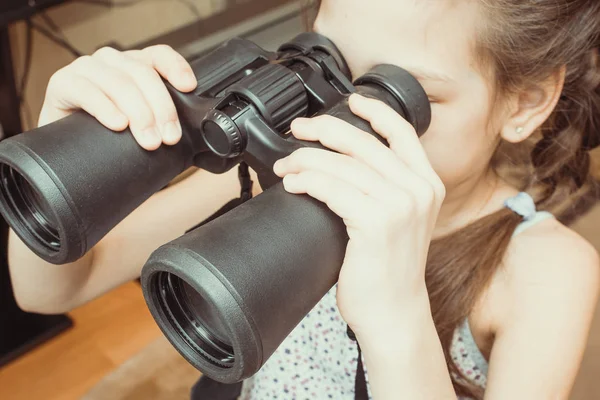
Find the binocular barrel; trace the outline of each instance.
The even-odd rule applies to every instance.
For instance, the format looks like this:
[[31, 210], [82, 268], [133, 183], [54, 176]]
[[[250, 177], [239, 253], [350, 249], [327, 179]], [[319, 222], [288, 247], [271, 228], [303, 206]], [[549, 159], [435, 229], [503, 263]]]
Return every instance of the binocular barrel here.
[[148, 198], [167, 184], [171, 179], [191, 165], [191, 154], [185, 140], [172, 147], [163, 146], [155, 152], [147, 152], [138, 145], [129, 131], [116, 133], [102, 126], [91, 116], [82, 112], [78, 112], [57, 122], [0, 142], [0, 210], [17, 234], [39, 257], [56, 264], [71, 262], [80, 258], [117, 224]]
[[346, 233], [344, 224], [321, 203], [306, 196], [297, 196], [287, 193], [280, 182], [258, 196], [211, 222], [159, 248], [153, 253], [143, 269], [142, 282], [143, 291], [152, 314], [165, 335], [183, 356], [204, 374], [216, 380], [227, 383], [237, 382], [257, 372], [290, 332], [332, 286], [336, 281], [345, 251]]

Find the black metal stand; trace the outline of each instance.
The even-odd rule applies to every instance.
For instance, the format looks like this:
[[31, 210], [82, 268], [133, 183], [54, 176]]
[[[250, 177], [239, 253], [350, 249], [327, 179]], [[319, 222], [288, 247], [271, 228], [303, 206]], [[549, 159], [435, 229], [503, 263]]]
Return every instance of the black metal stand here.
[[[8, 226], [5, 220], [0, 217], [0, 366], [5, 364], [68, 328], [73, 324], [71, 319], [64, 315], [57, 315], [53, 316], [28, 313], [24, 312], [17, 306], [12, 289], [7, 262], [7, 246]], [[22, 129], [19, 106], [19, 100], [17, 95], [13, 69], [9, 36], [7, 27], [1, 27], [0, 32], [0, 121], [2, 125], [5, 138], [20, 133]]]
[[4, 138], [21, 132], [21, 123], [18, 97], [13, 69], [9, 34], [7, 26], [1, 26], [0, 29], [0, 124], [2, 125], [4, 133]]

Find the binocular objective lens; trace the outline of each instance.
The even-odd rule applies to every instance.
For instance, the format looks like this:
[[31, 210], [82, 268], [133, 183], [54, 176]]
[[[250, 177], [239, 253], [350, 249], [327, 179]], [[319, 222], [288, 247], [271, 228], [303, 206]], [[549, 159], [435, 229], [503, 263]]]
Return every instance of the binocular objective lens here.
[[53, 211], [49, 204], [37, 190], [18, 172], [7, 164], [0, 165], [0, 193], [4, 198], [4, 202], [10, 209], [11, 213], [19, 219], [31, 236], [50, 250], [57, 251], [60, 249], [60, 237], [57, 229], [58, 224]]
[[216, 365], [225, 368], [230, 368], [234, 365], [235, 357], [231, 343], [229, 331], [216, 311], [195, 289], [180, 278], [167, 272], [160, 272], [156, 278], [159, 286], [159, 304], [171, 325], [168, 329], [173, 329], [188, 345], [196, 354]]

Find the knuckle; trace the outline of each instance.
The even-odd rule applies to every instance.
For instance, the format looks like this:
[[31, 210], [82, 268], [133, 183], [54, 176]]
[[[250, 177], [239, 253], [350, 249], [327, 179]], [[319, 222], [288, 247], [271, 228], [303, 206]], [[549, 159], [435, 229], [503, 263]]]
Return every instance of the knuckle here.
[[336, 118], [329, 114], [322, 114], [313, 118], [313, 120], [320, 121], [330, 121], [335, 119]]
[[315, 119], [318, 125], [317, 124], [314, 128], [316, 134], [321, 140], [325, 140], [326, 142], [330, 142], [335, 139], [336, 133], [339, 129], [339, 121], [336, 117], [323, 115], [316, 118]]
[[93, 53], [93, 57], [96, 57], [102, 59], [111, 58], [117, 56], [119, 56], [121, 53], [117, 50], [109, 46], [104, 46], [97, 50]]
[[302, 158], [302, 154], [301, 150], [303, 149], [300, 149], [293, 152], [288, 156], [285, 159], [286, 164], [291, 167], [296, 167], [298, 166], [300, 161], [298, 161]]
[[143, 53], [150, 57], [150, 59], [159, 60], [163, 60], [181, 68], [189, 68], [189, 63], [183, 56], [170, 46], [165, 44], [158, 44], [146, 48], [142, 50]]
[[307, 182], [311, 183], [317, 188], [323, 188], [327, 187], [329, 181], [323, 173], [317, 171], [311, 170], [304, 172], [305, 178]]
[[443, 186], [436, 183], [424, 183], [414, 193], [416, 201], [414, 211], [418, 215], [424, 215], [430, 213], [432, 209], [436, 208], [437, 206], [441, 205], [445, 195], [445, 189]]
[[380, 120], [376, 121], [376, 122], [380, 128], [388, 132], [389, 136], [396, 137], [403, 135], [417, 136], [417, 133], [413, 125], [412, 125], [393, 109], [389, 108], [389, 112], [385, 117]]
[[175, 107], [173, 103], [174, 102], [167, 102], [163, 109], [162, 110], [164, 114], [162, 117], [162, 121], [163, 123], [172, 122], [177, 122], [179, 119], [176, 108]]
[[419, 136], [417, 131], [415, 127], [406, 120], [403, 118], [398, 114], [398, 121], [400, 121], [405, 128], [407, 132], [408, 133], [412, 136]]
[[385, 116], [394, 110], [391, 107], [383, 101], [377, 98], [369, 97], [365, 97], [366, 101], [366, 105], [369, 109], [371, 111], [371, 115], [380, 115], [382, 112]]
[[48, 85], [48, 91], [51, 92], [57, 89], [62, 87], [62, 82], [66, 81], [67, 77], [68, 74], [69, 76], [69, 72], [67, 67], [58, 70], [50, 77]]
[[380, 211], [385, 213], [385, 220], [386, 226], [395, 227], [399, 225], [404, 225], [408, 219], [414, 216], [418, 211], [417, 202], [413, 194], [406, 190], [398, 188], [399, 189], [394, 189], [383, 203], [381, 207]]
[[153, 45], [148, 47], [143, 50], [149, 52], [170, 53], [177, 53], [172, 47], [166, 44], [156, 44], [158, 45]]
[[368, 225], [374, 233], [379, 234], [385, 234], [390, 228], [391, 223], [393, 223], [390, 217], [391, 214], [390, 207], [376, 207], [378, 208], [373, 208], [369, 214]]
[[418, 137], [419, 136], [415, 126], [414, 126], [399, 114], [394, 112], [394, 122], [398, 127], [398, 133], [403, 132], [407, 135]]
[[380, 117], [379, 118], [375, 118], [370, 121], [370, 123], [374, 131], [378, 132], [380, 134], [386, 134], [384, 135], [389, 136], [392, 134], [396, 133], [397, 128], [394, 125], [393, 129], [389, 129], [390, 125], [387, 120], [387, 119]]
[[297, 164], [302, 163], [306, 158], [307, 160], [311, 152], [309, 148], [304, 147], [299, 149], [295, 151], [291, 154], [290, 159], [293, 162]]
[[299, 149], [298, 150], [298, 154], [302, 155], [301, 156], [309, 158], [318, 157], [323, 154], [326, 150], [318, 148], [308, 147], [303, 147]]
[[155, 94], [152, 98], [155, 105], [156, 117], [161, 123], [174, 122], [178, 120], [178, 115], [174, 103], [166, 90], [158, 72], [151, 66], [137, 60], [133, 60], [127, 68], [130, 75], [134, 75], [138, 78], [134, 81], [130, 80], [131, 84], [136, 85], [136, 89], [146, 88], [146, 90]]
[[336, 124], [337, 124], [338, 120], [337, 118], [331, 115], [327, 114], [323, 114], [313, 118], [313, 121], [323, 125], [323, 127], [327, 130], [331, 129]]
[[[124, 111], [127, 116], [137, 128], [144, 129], [152, 127], [156, 125], [156, 119], [153, 112], [146, 102], [142, 101], [134, 104], [130, 104]], [[128, 101], [127, 99], [137, 98], [136, 88], [134, 84], [129, 82], [123, 86], [122, 91], [119, 95], [123, 103]]]
[[296, 174], [297, 178], [297, 179], [302, 181], [305, 182], [311, 183], [313, 180], [312, 178], [311, 180], [311, 172], [309, 171], [302, 171]]
[[418, 201], [415, 195], [405, 190], [398, 190], [394, 197], [394, 202], [393, 206], [397, 213], [403, 215], [409, 215], [414, 214], [417, 210], [417, 205]]
[[129, 65], [129, 69], [141, 79], [148, 82], [157, 82], [160, 78], [158, 73], [153, 67], [146, 64], [142, 62], [136, 60], [132, 60], [132, 61]]
[[134, 49], [132, 50], [127, 50], [122, 52], [122, 54], [126, 57], [134, 58], [138, 58], [139, 54], [143, 51], [138, 49]]
[[133, 79], [124, 72], [117, 69], [113, 69], [110, 78], [116, 88], [119, 88], [118, 93], [129, 97], [130, 98], [134, 99], [138, 96], [135, 96], [139, 90], [138, 86]]
[[431, 205], [435, 202], [436, 196], [435, 190], [432, 185], [427, 182], [421, 182], [413, 188], [411, 192], [413, 199], [414, 207], [414, 211], [429, 209]]
[[381, 100], [377, 98], [370, 97], [366, 97], [367, 102], [373, 107], [379, 109], [389, 109], [389, 106], [386, 104]]
[[91, 65], [95, 62], [92, 57], [93, 56], [86, 55], [81, 57], [80, 57], [73, 61], [70, 65], [70, 67], [76, 70], [82, 70], [90, 68]]
[[[375, 135], [365, 131], [361, 131], [359, 136], [363, 139], [371, 146], [379, 147], [383, 145], [387, 147], [386, 143], [387, 141], [386, 137], [382, 138], [386, 141], [383, 142]], [[384, 135], [379, 135], [380, 138]]]
[[136, 123], [139, 128], [144, 129], [152, 127], [156, 125], [156, 121], [154, 116], [150, 109], [146, 106], [140, 106], [135, 110], [133, 110], [131, 117]]
[[436, 195], [436, 198], [441, 202], [445, 199], [446, 195], [446, 188], [445, 186], [439, 177], [434, 181], [433, 186], [433, 188]]
[[435, 204], [436, 200], [436, 192], [433, 186], [429, 185], [424, 185], [419, 196], [419, 203], [428, 208], [434, 204]]
[[302, 171], [296, 174], [297, 183], [298, 182], [308, 190], [311, 191], [318, 187], [318, 182], [310, 171]]

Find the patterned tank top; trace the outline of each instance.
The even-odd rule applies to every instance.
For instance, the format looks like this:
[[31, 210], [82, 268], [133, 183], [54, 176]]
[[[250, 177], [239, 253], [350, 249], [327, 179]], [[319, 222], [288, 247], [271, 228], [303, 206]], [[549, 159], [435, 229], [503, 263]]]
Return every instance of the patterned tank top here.
[[[341, 316], [336, 304], [336, 287], [334, 286], [290, 334], [269, 359], [258, 373], [244, 382], [239, 400], [262, 400], [266, 399], [283, 400], [303, 400], [326, 399], [354, 400], [355, 392], [355, 378], [358, 365], [358, 353], [357, 344], [348, 337], [346, 324]], [[457, 366], [472, 383], [485, 389], [488, 365], [486, 360], [478, 348], [472, 335], [468, 319], [455, 332], [451, 349], [451, 354]], [[515, 236], [529, 227], [553, 216], [546, 212], [537, 212], [534, 217], [520, 224], [514, 233]], [[368, 383], [368, 372], [364, 370], [370, 400], [372, 398]]]

